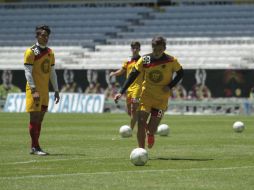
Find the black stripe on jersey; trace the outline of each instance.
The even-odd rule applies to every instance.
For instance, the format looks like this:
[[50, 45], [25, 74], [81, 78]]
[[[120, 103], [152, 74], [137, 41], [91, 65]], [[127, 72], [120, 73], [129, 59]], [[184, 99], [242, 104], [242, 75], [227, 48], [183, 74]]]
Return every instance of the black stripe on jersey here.
[[143, 63], [144, 68], [145, 66], [146, 68], [155, 66], [168, 63], [173, 61], [174, 59], [173, 57], [164, 53], [159, 59], [156, 59], [152, 57], [152, 53], [142, 56], [145, 57], [149, 57], [149, 59], [145, 58], [143, 58], [149, 60], [147, 63], [146, 60], [144, 65]]
[[152, 55], [153, 54], [147, 54], [150, 55], [151, 59], [151, 63], [154, 62], [170, 61], [174, 60], [173, 59], [173, 57], [171, 57], [171, 56], [164, 53], [163, 54], [159, 59], [155, 59]]
[[50, 51], [48, 48], [47, 51], [40, 52], [40, 54], [36, 55], [35, 56], [35, 61], [50, 53]]
[[121, 94], [124, 94], [125, 92], [129, 87], [135, 80], [138, 76], [140, 72], [135, 69], [135, 66], [130, 73], [128, 77], [124, 83], [122, 89], [120, 91]]
[[53, 66], [55, 66], [55, 64], [50, 65]]
[[30, 66], [34, 65], [29, 63], [24, 63], [24, 65], [32, 65]]
[[42, 48], [39, 46], [35, 44], [36, 45], [33, 45], [31, 49], [33, 52], [35, 56], [35, 61], [39, 59], [48, 53], [50, 53], [51, 50], [47, 47], [43, 48]]

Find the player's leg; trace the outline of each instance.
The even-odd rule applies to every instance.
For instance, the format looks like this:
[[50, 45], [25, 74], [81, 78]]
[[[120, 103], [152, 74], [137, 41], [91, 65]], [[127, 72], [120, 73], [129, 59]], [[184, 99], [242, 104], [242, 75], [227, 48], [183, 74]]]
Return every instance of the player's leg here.
[[40, 125], [40, 120], [41, 116], [39, 111], [34, 111], [36, 112], [30, 112], [30, 116], [29, 131], [31, 138], [31, 146], [32, 152], [30, 153], [33, 153], [36, 149], [40, 148], [39, 141], [38, 142], [38, 137]]
[[33, 138], [35, 143], [34, 143], [32, 147], [31, 154], [34, 154], [42, 156], [48, 155], [48, 153], [43, 151], [40, 146], [39, 141], [39, 139], [41, 131], [41, 126], [45, 113], [45, 111], [40, 111], [42, 112], [36, 112], [36, 117], [35, 114], [32, 114], [32, 117], [36, 118], [36, 124], [34, 130]]
[[147, 120], [149, 116], [149, 113], [145, 111], [139, 110], [141, 111], [137, 111], [138, 123], [138, 127], [137, 136], [138, 144], [140, 148], [145, 148], [145, 144], [146, 132]]
[[[40, 118], [38, 128], [37, 139], [39, 143], [40, 132], [41, 134], [42, 123], [44, 119], [45, 113], [47, 112], [48, 106], [49, 105], [42, 105], [41, 107]], [[49, 153], [43, 151], [39, 145], [38, 154], [43, 155], [48, 155]], [[42, 103], [45, 104], [49, 103], [48, 102], [47, 96], [46, 98], [46, 102], [43, 98], [42, 101]]]
[[33, 142], [31, 154], [34, 154], [43, 156], [49, 154], [43, 151], [42, 150], [39, 143], [39, 139], [41, 130], [41, 125], [44, 118], [45, 112], [47, 111], [48, 105], [48, 99], [49, 99], [47, 94], [41, 94], [40, 97], [40, 103], [34, 107], [35, 110], [39, 110], [40, 111], [31, 112], [30, 115], [30, 123], [34, 124], [33, 125], [32, 127], [33, 135]]
[[148, 122], [148, 127], [147, 127], [148, 129], [147, 134], [148, 148], [152, 148], [152, 147], [154, 144], [155, 139], [154, 136], [155, 132], [156, 134], [157, 128], [163, 116], [163, 113], [165, 113], [161, 110], [156, 109], [152, 108], [151, 112], [151, 116]]
[[39, 139], [41, 131], [42, 122], [43, 122], [46, 111], [41, 111], [40, 114], [40, 121], [38, 131], [38, 142], [39, 140]]
[[132, 101], [131, 106], [131, 120], [130, 125], [131, 129], [134, 129], [135, 126], [137, 121], [137, 109], [139, 105], [139, 103], [135, 101]]
[[131, 115], [131, 103], [130, 102], [126, 102], [127, 112], [130, 117]]
[[29, 133], [31, 137], [31, 149], [35, 149], [35, 148], [39, 147], [39, 145], [37, 139], [38, 127], [40, 122], [40, 106], [38, 106], [38, 102], [35, 102], [31, 93], [31, 91], [29, 87], [26, 87], [26, 110], [29, 114], [30, 118], [28, 127], [29, 129]]

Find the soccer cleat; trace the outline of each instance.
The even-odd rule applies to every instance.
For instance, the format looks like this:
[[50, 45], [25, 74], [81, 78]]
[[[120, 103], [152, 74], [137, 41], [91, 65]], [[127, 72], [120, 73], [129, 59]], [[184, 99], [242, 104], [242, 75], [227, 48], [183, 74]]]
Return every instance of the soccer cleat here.
[[43, 151], [40, 147], [38, 148], [33, 147], [31, 150], [30, 154], [34, 155], [45, 156], [50, 154], [48, 153]]
[[155, 139], [154, 140], [154, 135], [152, 134], [148, 134], [147, 132], [147, 141], [148, 145], [147, 145], [150, 150], [152, 147], [153, 147]]

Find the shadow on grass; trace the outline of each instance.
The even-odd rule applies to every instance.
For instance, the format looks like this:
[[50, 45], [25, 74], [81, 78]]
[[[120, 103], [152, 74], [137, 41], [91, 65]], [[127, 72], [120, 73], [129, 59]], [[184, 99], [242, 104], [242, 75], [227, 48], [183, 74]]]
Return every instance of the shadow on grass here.
[[169, 160], [184, 161], [211, 161], [215, 159], [205, 158], [177, 158], [163, 157], [158, 157], [156, 158], [149, 158], [149, 160]]

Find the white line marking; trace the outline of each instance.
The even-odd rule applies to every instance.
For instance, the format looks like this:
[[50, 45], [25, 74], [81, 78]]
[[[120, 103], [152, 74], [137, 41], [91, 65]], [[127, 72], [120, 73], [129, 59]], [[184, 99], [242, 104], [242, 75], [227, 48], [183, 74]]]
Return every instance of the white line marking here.
[[62, 161], [71, 160], [81, 160], [86, 158], [65, 158], [67, 159], [62, 158], [64, 159], [59, 159], [43, 160], [32, 160], [17, 162], [12, 162], [0, 164], [1, 165], [13, 165], [24, 164], [33, 163], [48, 162]]
[[49, 162], [67, 161], [70, 160], [88, 160], [103, 159], [112, 159], [112, 157], [102, 157], [104, 158], [100, 157], [95, 157], [93, 158], [68, 158], [56, 159], [40, 160], [32, 160], [17, 162], [16, 162], [0, 163], [0, 165], [12, 165], [25, 164], [34, 163]]
[[180, 169], [175, 169], [157, 170], [136, 170], [118, 171], [101, 172], [75, 173], [68, 173], [41, 175], [33, 175], [23, 176], [5, 177], [0, 177], [0, 180], [12, 180], [23, 179], [30, 178], [28, 179], [35, 178], [43, 178], [62, 177], [76, 176], [89, 175], [107, 175], [112, 174], [131, 173], [142, 173], [159, 172], [163, 173], [164, 172], [174, 172], [193, 171], [200, 171], [219, 170], [230, 170], [243, 169], [247, 169], [254, 168], [254, 166], [241, 166], [239, 167], [233, 167], [215, 168], [198, 168]]

